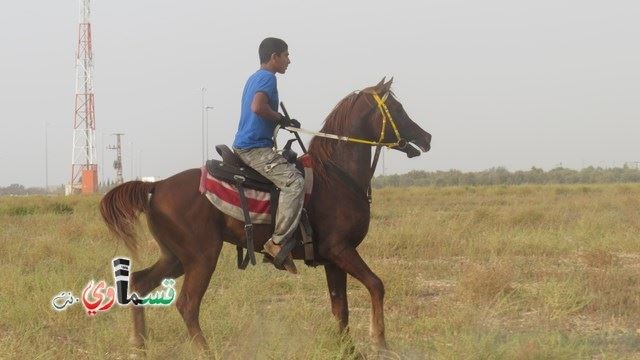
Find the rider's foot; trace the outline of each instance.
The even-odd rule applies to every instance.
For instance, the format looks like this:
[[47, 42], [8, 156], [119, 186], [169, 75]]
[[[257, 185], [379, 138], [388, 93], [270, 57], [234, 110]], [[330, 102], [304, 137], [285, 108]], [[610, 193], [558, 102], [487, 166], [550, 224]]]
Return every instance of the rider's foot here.
[[[275, 259], [275, 258], [281, 250], [282, 246], [273, 242], [270, 238], [264, 245], [264, 251]], [[283, 263], [283, 265], [288, 272], [295, 274], [297, 274], [297, 269], [293, 261], [291, 254], [288, 254]]]

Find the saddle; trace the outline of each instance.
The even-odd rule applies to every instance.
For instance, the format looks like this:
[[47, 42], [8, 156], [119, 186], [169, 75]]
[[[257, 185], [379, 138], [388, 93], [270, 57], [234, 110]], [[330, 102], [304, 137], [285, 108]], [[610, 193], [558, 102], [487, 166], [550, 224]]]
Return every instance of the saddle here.
[[218, 145], [214, 147], [223, 160], [207, 160], [206, 164], [207, 170], [211, 175], [219, 179], [235, 183], [238, 176], [244, 177], [243, 186], [254, 189], [269, 192], [278, 188], [271, 181], [247, 165], [226, 145]]
[[[245, 164], [236, 153], [231, 150], [227, 145], [222, 144], [214, 147], [223, 160], [222, 161], [214, 160], [207, 160], [207, 169], [212, 176], [216, 177], [220, 176], [239, 175], [243, 176], [248, 180], [247, 187], [259, 190], [268, 191], [272, 188], [278, 188], [271, 181], [263, 176], [252, 168]], [[296, 162], [297, 157], [297, 153], [290, 149], [286, 149], [281, 153], [289, 163], [294, 163], [304, 176], [304, 172], [300, 164]]]
[[[221, 144], [214, 147], [223, 160], [207, 160], [206, 167], [209, 174], [215, 178], [237, 185], [245, 224], [245, 230], [247, 253], [245, 257], [243, 246], [236, 245], [237, 253], [237, 265], [239, 269], [246, 269], [249, 263], [256, 264], [254, 252], [253, 237], [253, 225], [250, 218], [244, 188], [248, 188], [271, 193], [271, 211], [272, 225], [275, 226], [275, 222], [278, 204], [280, 189], [268, 179], [247, 165], [226, 145]], [[274, 265], [279, 269], [283, 269], [282, 263], [293, 248], [299, 245], [304, 246], [305, 264], [312, 266], [318, 265], [314, 259], [314, 247], [311, 226], [305, 209], [303, 207], [300, 222], [300, 228], [302, 236], [302, 242], [297, 242], [294, 236], [286, 240], [280, 252], [273, 261]], [[301, 168], [301, 164], [296, 162], [297, 155], [292, 149], [284, 149], [283, 155], [289, 163], [294, 163], [304, 176], [304, 172]]]

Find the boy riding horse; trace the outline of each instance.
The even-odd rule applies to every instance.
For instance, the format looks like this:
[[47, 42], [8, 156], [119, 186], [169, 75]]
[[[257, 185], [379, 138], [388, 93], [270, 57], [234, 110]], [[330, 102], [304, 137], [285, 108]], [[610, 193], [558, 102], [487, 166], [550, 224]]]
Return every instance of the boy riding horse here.
[[[264, 251], [275, 258], [281, 250], [283, 241], [292, 236], [298, 225], [303, 204], [304, 196], [303, 190], [304, 180], [300, 172], [280, 154], [276, 152], [274, 148], [273, 135], [276, 125], [289, 126], [296, 121], [287, 118], [277, 111], [279, 102], [278, 95], [276, 73], [284, 74], [290, 62], [289, 57], [288, 46], [283, 40], [275, 38], [265, 38], [259, 46], [260, 69], [250, 76], [245, 85], [242, 96], [240, 121], [233, 145], [234, 150], [239, 157], [249, 166], [271, 181], [281, 190], [275, 222], [275, 229], [273, 235], [264, 245]], [[287, 271], [296, 274], [297, 270], [290, 253], [283, 264]]]

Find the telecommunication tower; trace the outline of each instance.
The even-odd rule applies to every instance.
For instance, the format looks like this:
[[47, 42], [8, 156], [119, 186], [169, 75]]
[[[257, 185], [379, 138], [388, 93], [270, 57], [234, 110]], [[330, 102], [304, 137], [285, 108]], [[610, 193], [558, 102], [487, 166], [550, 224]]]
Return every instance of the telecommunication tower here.
[[125, 134], [121, 133], [113, 133], [116, 137], [116, 146], [110, 145], [106, 148], [116, 150], [116, 159], [113, 164], [113, 166], [116, 171], [117, 175], [116, 180], [116, 184], [119, 185], [123, 183], [123, 176], [122, 159], [122, 155], [121, 136]]
[[96, 193], [98, 188], [97, 166], [95, 144], [95, 117], [93, 83], [93, 64], [92, 41], [90, 18], [90, 0], [79, 0], [80, 15], [79, 19], [78, 38], [76, 57], [76, 88], [73, 129], [73, 141], [71, 175], [70, 182], [66, 188], [66, 195], [80, 193], [87, 194]]

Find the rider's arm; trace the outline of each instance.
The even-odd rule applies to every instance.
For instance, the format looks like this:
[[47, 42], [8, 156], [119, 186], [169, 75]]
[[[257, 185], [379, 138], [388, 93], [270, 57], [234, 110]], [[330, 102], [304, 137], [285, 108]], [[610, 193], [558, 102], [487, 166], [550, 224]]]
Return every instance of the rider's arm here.
[[268, 96], [263, 92], [256, 92], [253, 99], [251, 106], [251, 110], [259, 116], [259, 117], [276, 122], [282, 118], [281, 114], [271, 109], [268, 103]]

